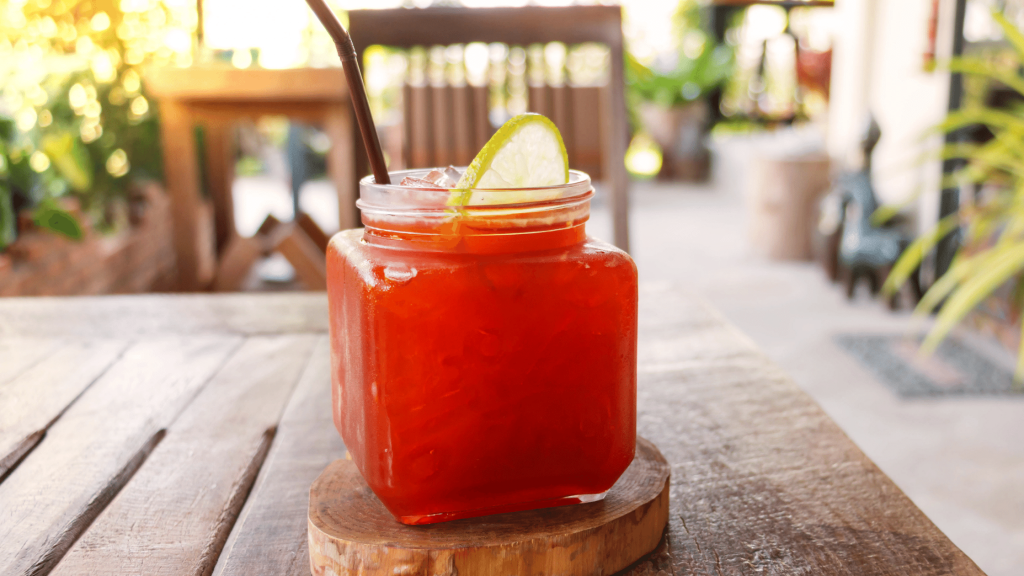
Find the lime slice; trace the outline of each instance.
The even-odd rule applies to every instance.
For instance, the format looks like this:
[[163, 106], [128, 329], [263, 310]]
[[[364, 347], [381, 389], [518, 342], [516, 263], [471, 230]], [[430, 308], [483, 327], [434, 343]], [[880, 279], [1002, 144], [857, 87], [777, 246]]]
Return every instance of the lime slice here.
[[[457, 184], [449, 201], [449, 205], [509, 204], [544, 200], [558, 197], [559, 190], [508, 192], [507, 189], [547, 187], [567, 184], [569, 176], [567, 154], [562, 138], [557, 128], [551, 120], [540, 114], [528, 113], [516, 116], [505, 123], [491, 138], [474, 159]], [[488, 192], [482, 189], [500, 189], [500, 192]]]

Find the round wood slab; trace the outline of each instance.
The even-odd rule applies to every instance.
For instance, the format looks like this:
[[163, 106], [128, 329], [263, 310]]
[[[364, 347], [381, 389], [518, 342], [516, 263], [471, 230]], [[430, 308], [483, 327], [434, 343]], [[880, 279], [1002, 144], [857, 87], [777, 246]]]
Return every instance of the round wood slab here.
[[602, 501], [459, 520], [422, 526], [407, 526], [396, 521], [372, 492], [352, 461], [338, 460], [329, 465], [311, 486], [308, 516], [309, 549], [312, 573], [316, 576], [335, 575], [419, 574], [437, 576], [512, 574], [605, 575], [619, 571], [654, 549], [659, 544], [668, 516], [670, 467], [655, 445], [638, 436], [634, 460]]

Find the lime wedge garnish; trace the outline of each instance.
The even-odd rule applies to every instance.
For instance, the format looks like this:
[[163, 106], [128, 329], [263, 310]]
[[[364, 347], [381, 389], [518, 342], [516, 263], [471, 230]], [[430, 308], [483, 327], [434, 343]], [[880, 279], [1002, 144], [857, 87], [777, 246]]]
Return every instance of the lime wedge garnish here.
[[[558, 192], [527, 190], [509, 193], [507, 189], [547, 187], [567, 184], [569, 177], [567, 154], [561, 135], [552, 121], [543, 115], [532, 113], [517, 115], [505, 123], [491, 138], [474, 159], [453, 190], [449, 205], [511, 204], [549, 199], [557, 196]], [[484, 189], [500, 189], [500, 192], [488, 192]]]

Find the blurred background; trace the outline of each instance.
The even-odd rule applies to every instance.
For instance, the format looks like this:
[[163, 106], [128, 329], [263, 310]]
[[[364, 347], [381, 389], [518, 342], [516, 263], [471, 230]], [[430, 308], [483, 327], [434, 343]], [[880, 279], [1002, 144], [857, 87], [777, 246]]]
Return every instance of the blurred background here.
[[[706, 298], [770, 354], [979, 566], [992, 576], [1020, 574], [1024, 559], [1024, 403], [1014, 376], [1021, 340], [1023, 199], [1024, 117], [1021, 107], [1024, 4], [1018, 0], [626, 0], [616, 3], [552, 0], [329, 0], [355, 38], [374, 117], [390, 169], [467, 164], [498, 126], [515, 114], [533, 110], [550, 116], [562, 131], [573, 167], [592, 174], [597, 190], [588, 231], [631, 251], [644, 283], [671, 283]], [[353, 205], [356, 178], [366, 173], [333, 43], [303, 2], [274, 0], [0, 0], [0, 296], [116, 294], [162, 291], [314, 290], [324, 288], [323, 250], [331, 233], [359, 224]], [[446, 43], [447, 29], [416, 29], [414, 45], [380, 45], [391, 25], [429, 10], [461, 11], [510, 6], [522, 8], [521, 42]], [[564, 29], [566, 41], [533, 42], [547, 9], [580, 10], [611, 4], [615, 30], [602, 41], [578, 41], [570, 11], [543, 29]], [[628, 195], [628, 212], [610, 201], [617, 194]]]

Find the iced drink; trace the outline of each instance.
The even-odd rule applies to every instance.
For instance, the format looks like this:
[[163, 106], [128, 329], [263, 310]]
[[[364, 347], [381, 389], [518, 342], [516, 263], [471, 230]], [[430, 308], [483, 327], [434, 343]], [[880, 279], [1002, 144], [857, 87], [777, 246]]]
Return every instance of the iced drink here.
[[421, 171], [392, 174], [393, 185], [376, 185], [371, 178], [362, 180], [360, 206], [365, 229], [345, 231], [332, 238], [327, 255], [332, 363], [333, 419], [356, 465], [376, 495], [401, 523], [418, 524], [600, 499], [628, 466], [634, 456], [636, 379], [637, 272], [628, 254], [585, 235], [592, 189], [588, 176], [572, 171], [566, 184], [528, 189], [484, 190], [479, 197], [489, 201], [452, 205], [452, 182], [443, 181], [443, 171]]

